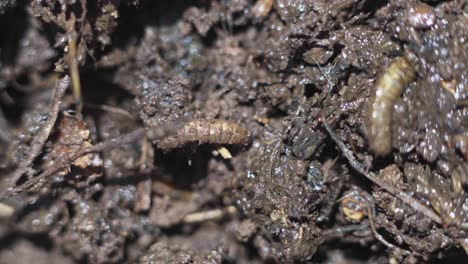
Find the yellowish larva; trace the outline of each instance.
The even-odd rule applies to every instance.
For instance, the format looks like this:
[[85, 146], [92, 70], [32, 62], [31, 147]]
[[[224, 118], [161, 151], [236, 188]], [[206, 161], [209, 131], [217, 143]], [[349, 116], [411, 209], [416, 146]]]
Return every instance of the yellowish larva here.
[[372, 97], [371, 102], [369, 115], [367, 136], [371, 150], [378, 156], [383, 156], [390, 153], [392, 146], [391, 121], [394, 105], [404, 88], [415, 78], [415, 71], [411, 64], [403, 57], [400, 57], [393, 62], [380, 78], [376, 81], [375, 90], [375, 95]]

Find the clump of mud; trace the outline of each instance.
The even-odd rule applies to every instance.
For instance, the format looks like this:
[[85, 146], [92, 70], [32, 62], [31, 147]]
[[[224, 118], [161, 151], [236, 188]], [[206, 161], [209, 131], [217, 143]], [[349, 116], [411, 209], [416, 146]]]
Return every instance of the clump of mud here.
[[468, 6], [465, 1], [267, 0], [159, 1], [67, 1], [1, 1], [0, 10], [0, 85], [0, 259], [10, 263], [53, 260], [58, 263], [272, 263], [352, 263], [371, 262], [388, 263], [451, 262], [468, 258], [468, 79], [467, 74], [468, 48]]

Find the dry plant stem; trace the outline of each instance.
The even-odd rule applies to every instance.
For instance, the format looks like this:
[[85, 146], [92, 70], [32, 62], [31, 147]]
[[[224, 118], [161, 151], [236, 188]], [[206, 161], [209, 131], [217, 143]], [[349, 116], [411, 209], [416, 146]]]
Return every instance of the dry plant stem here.
[[[75, 99], [76, 105], [76, 112], [81, 115], [82, 109], [81, 88], [79, 72], [76, 54], [77, 52], [77, 41], [78, 37], [75, 28], [76, 18], [73, 12], [70, 15], [70, 17], [65, 26], [66, 27], [68, 42], [68, 48], [67, 61], [72, 81], [73, 94]], [[85, 16], [85, 11], [82, 15]], [[83, 16], [80, 20], [84, 18]]]
[[183, 219], [183, 222], [188, 224], [193, 223], [197, 223], [214, 220], [219, 220], [228, 215], [233, 215], [237, 213], [237, 209], [233, 206], [228, 206], [222, 209], [217, 209], [205, 211], [191, 213], [186, 215]]
[[100, 152], [115, 148], [120, 146], [126, 144], [140, 140], [144, 135], [144, 129], [138, 129], [134, 131], [114, 139], [103, 142], [90, 147], [84, 148], [76, 152], [72, 153], [68, 153], [67, 157], [65, 157], [56, 161], [53, 166], [51, 166], [37, 176], [29, 180], [20, 186], [11, 188], [1, 193], [0, 194], [0, 201], [15, 195], [29, 190], [33, 188], [41, 188], [49, 179], [51, 175], [67, 168], [77, 159], [90, 153]]
[[150, 176], [146, 175], [145, 174], [145, 179], [142, 181], [138, 182], [136, 187], [137, 189], [136, 197], [135, 201], [135, 205], [134, 207], [137, 212], [144, 212], [149, 210], [151, 205], [151, 189], [152, 181]]
[[81, 113], [82, 108], [81, 91], [80, 79], [78, 66], [76, 56], [76, 37], [70, 37], [69, 41], [68, 42], [68, 62], [70, 71], [71, 79], [72, 77], [73, 94], [75, 98], [76, 102], [76, 109], [78, 113]]
[[48, 138], [53, 127], [56, 121], [62, 100], [64, 95], [66, 91], [70, 85], [70, 79], [67, 75], [56, 83], [55, 89], [47, 119], [43, 124], [39, 131], [32, 140], [27, 156], [19, 165], [18, 167], [9, 178], [12, 184], [16, 183], [23, 174], [30, 170], [32, 164], [35, 158], [40, 154], [44, 144]]
[[325, 165], [324, 163], [323, 174], [324, 176], [323, 181], [326, 182], [331, 168], [334, 166], [339, 157], [338, 156], [330, 163]]
[[399, 247], [387, 241], [383, 236], [378, 233], [376, 227], [375, 229], [374, 217], [376, 212], [375, 208], [375, 204], [372, 197], [369, 196], [371, 195], [365, 195], [368, 196], [366, 206], [371, 230], [375, 238], [378, 240], [387, 247], [391, 249], [401, 250], [404, 254], [408, 255], [412, 254], [410, 252]]
[[138, 160], [139, 171], [143, 174], [144, 180], [137, 183], [137, 191], [135, 203], [135, 209], [137, 212], [141, 212], [149, 210], [151, 205], [151, 195], [152, 189], [151, 191], [152, 180], [148, 173], [144, 172], [148, 170], [147, 160], [149, 145], [148, 139], [145, 136], [141, 141], [141, 156], [139, 162]]
[[334, 132], [324, 119], [323, 125], [332, 139], [338, 146], [347, 159], [351, 166], [358, 172], [374, 183], [381, 188], [385, 190], [398, 198], [410, 206], [415, 210], [423, 214], [428, 217], [435, 222], [439, 224], [443, 223], [440, 217], [433, 211], [427, 207], [411, 196], [404, 192], [395, 190], [394, 188], [383, 181], [377, 177], [374, 173], [370, 172], [366, 172], [364, 165], [357, 161], [354, 156], [352, 152]]

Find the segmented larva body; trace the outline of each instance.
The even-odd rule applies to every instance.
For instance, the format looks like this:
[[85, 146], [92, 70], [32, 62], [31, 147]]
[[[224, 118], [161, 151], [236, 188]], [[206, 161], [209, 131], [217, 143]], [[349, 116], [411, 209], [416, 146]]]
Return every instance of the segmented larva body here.
[[383, 156], [389, 154], [392, 148], [392, 141], [391, 124], [394, 105], [404, 89], [415, 77], [415, 71], [412, 66], [404, 57], [400, 57], [392, 63], [382, 76], [377, 80], [376, 85], [375, 94], [372, 99], [370, 109], [368, 124], [368, 131], [367, 136], [371, 150], [378, 156]]
[[209, 120], [205, 119], [196, 119], [185, 124], [173, 135], [162, 139], [157, 145], [162, 151], [169, 151], [183, 146], [190, 143], [207, 144], [224, 144], [243, 145], [247, 143], [249, 138], [249, 134], [247, 130], [241, 126], [232, 122], [216, 119]]

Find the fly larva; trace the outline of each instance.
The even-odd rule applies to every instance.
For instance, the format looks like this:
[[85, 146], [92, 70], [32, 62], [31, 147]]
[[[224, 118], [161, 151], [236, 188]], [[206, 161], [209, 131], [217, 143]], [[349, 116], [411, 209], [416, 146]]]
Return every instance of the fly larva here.
[[375, 94], [372, 99], [370, 109], [368, 124], [368, 139], [371, 150], [378, 156], [383, 156], [390, 153], [392, 146], [391, 121], [394, 105], [403, 90], [415, 77], [415, 70], [411, 65], [404, 57], [400, 57], [391, 64], [381, 77], [376, 81]]
[[166, 151], [182, 147], [187, 144], [191, 143], [206, 144], [220, 144], [243, 145], [247, 143], [249, 138], [249, 134], [247, 130], [241, 126], [232, 122], [216, 119], [209, 120], [205, 119], [196, 119], [185, 124], [172, 135], [161, 140], [157, 145], [161, 150]]

